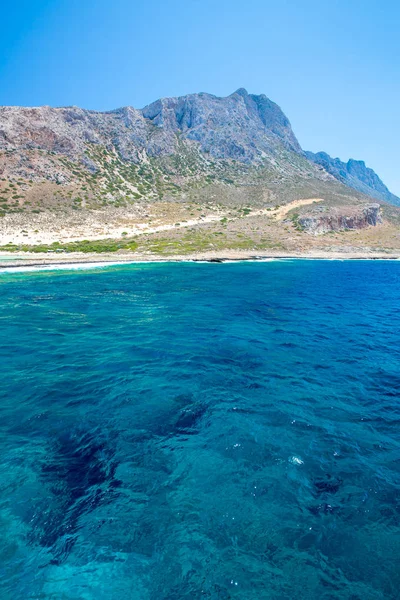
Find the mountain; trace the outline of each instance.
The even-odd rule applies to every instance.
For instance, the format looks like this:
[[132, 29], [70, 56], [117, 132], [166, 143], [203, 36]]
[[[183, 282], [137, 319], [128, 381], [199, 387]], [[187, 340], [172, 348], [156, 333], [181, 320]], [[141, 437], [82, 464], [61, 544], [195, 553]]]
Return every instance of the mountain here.
[[164, 137], [171, 136], [171, 148], [175, 147], [175, 135], [179, 131], [183, 139], [199, 142], [201, 151], [217, 158], [228, 158], [246, 162], [251, 162], [260, 158], [265, 154], [280, 146], [295, 152], [301, 152], [300, 146], [291, 128], [290, 122], [279, 107], [264, 95], [250, 95], [242, 88], [226, 98], [221, 98], [208, 94], [193, 94], [178, 98], [169, 98], [156, 101], [142, 110], [143, 117], [164, 131]]
[[308, 159], [321, 166], [338, 180], [351, 187], [373, 198], [380, 200], [386, 201], [392, 204], [400, 206], [400, 198], [392, 194], [374, 171], [366, 166], [364, 161], [351, 159], [347, 163], [343, 162], [338, 158], [333, 158], [324, 152], [313, 153], [308, 151], [305, 153]]
[[[46, 106], [36, 108], [0, 107], [0, 176], [11, 181], [21, 179], [24, 184], [24, 199], [38, 191], [48, 205], [55, 191], [46, 184], [56, 184], [78, 195], [86, 208], [105, 204], [119, 205], [140, 200], [150, 201], [178, 198], [202, 188], [207, 197], [211, 185], [218, 187], [223, 197], [236, 197], [239, 202], [254, 201], [266, 195], [259, 190], [267, 185], [270, 194], [280, 200], [280, 190], [272, 191], [277, 184], [296, 183], [299, 178], [306, 181], [325, 181], [333, 178], [307, 160], [293, 132], [289, 121], [280, 108], [264, 95], [250, 95], [242, 88], [227, 97], [221, 98], [205, 93], [158, 100], [140, 110], [130, 107], [104, 112], [86, 110], [76, 107], [53, 108]], [[55, 196], [64, 196], [59, 188]], [[236, 187], [227, 191], [229, 183]], [[17, 204], [22, 208], [26, 204], [22, 201]]]
[[[287, 118], [278, 105], [263, 95], [254, 95], [241, 88], [224, 98], [204, 93], [161, 99], [139, 110], [129, 106], [106, 112], [102, 112], [73, 107], [0, 107], [0, 244], [51, 243], [62, 240], [114, 238], [182, 227], [207, 228], [207, 223], [239, 219], [239, 226], [248, 227], [251, 219], [241, 219], [257, 209], [259, 224], [264, 222], [277, 245], [283, 237], [301, 238], [303, 232], [315, 234], [323, 232], [383, 226], [399, 216], [388, 207], [384, 208], [386, 220], [381, 218], [382, 207], [371, 207], [371, 197], [394, 203], [399, 203], [375, 174], [362, 163], [350, 162], [346, 165], [321, 154], [315, 155], [303, 151]], [[248, 244], [259, 235], [258, 248], [268, 243], [260, 225], [254, 225]]]
[[0, 148], [7, 150], [18, 147], [28, 149], [37, 147], [51, 151], [69, 154], [82, 152], [87, 143], [113, 143], [127, 160], [138, 161], [142, 151], [153, 157], [172, 154], [178, 149], [178, 133], [181, 140], [198, 143], [200, 151], [217, 158], [228, 158], [250, 163], [279, 146], [295, 152], [301, 152], [301, 148], [291, 128], [289, 121], [279, 107], [263, 95], [250, 95], [242, 88], [226, 98], [220, 98], [206, 93], [193, 94], [177, 98], [163, 98], [140, 110], [129, 107], [103, 113], [80, 109], [76, 107], [60, 108], [41, 107], [37, 108], [4, 107], [0, 109]]
[[[77, 107], [53, 108], [47, 106], [35, 108], [11, 107], [0, 107], [0, 174], [25, 178], [34, 181], [46, 180], [66, 184], [77, 179], [73, 168], [68, 168], [65, 158], [74, 161], [78, 169], [83, 168], [89, 174], [104, 172], [99, 160], [99, 152], [104, 155], [110, 153], [127, 165], [142, 165], [150, 160], [176, 156], [182, 159], [169, 161], [168, 167], [164, 165], [160, 170], [171, 169], [173, 175], [186, 177], [214, 170], [216, 160], [227, 160], [258, 168], [263, 164], [284, 177], [298, 174], [326, 180], [326, 173], [313, 169], [304, 159], [321, 166], [337, 180], [369, 196], [397, 204], [400, 200], [390, 192], [375, 173], [362, 162], [351, 160], [346, 164], [323, 153], [303, 152], [287, 118], [278, 105], [263, 95], [248, 94], [245, 89], [241, 88], [224, 99], [205, 93], [193, 94], [176, 98], [162, 98], [140, 110], [127, 107], [108, 112], [89, 111]], [[188, 173], [187, 163], [191, 163], [192, 173]], [[48, 161], [50, 153], [58, 157]], [[157, 195], [157, 190], [151, 189], [151, 195]], [[227, 170], [235, 170], [232, 163]], [[142, 196], [139, 189], [135, 196]], [[210, 161], [207, 169], [205, 161]]]

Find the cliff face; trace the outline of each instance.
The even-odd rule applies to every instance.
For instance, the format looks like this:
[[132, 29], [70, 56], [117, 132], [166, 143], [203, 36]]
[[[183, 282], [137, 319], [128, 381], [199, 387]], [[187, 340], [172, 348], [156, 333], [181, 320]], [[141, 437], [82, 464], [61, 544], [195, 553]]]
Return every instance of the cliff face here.
[[281, 146], [288, 150], [301, 153], [301, 148], [291, 128], [290, 122], [278, 106], [263, 95], [249, 95], [246, 90], [240, 89], [225, 99], [208, 94], [194, 94], [178, 98], [168, 98], [159, 100], [143, 109], [142, 114], [145, 119], [163, 130], [163, 134], [157, 137], [166, 141], [165, 147], [160, 146], [156, 149], [157, 153], [169, 152], [173, 150], [176, 132], [180, 132], [182, 139], [198, 142], [202, 152], [208, 153], [217, 158], [230, 158], [245, 162], [251, 162]]
[[249, 95], [245, 90], [241, 89], [226, 98], [221, 98], [208, 94], [192, 94], [185, 97], [160, 99], [141, 110], [128, 107], [105, 113], [85, 110], [76, 107], [58, 108], [42, 107], [36, 108], [0, 107], [0, 149], [6, 150], [38, 148], [77, 157], [83, 154], [87, 143], [115, 145], [127, 159], [138, 162], [143, 153], [153, 157], [173, 154], [177, 149], [179, 140], [197, 142], [201, 151], [217, 158], [232, 159], [244, 162], [252, 162], [281, 147], [301, 154], [301, 149], [287, 118], [278, 106], [263, 95]]
[[382, 223], [381, 209], [379, 204], [371, 204], [363, 206], [353, 207], [329, 208], [331, 209], [318, 208], [311, 212], [303, 215], [298, 218], [298, 223], [304, 231], [310, 234], [317, 235], [326, 233], [339, 231], [363, 229], [370, 226], [376, 226]]
[[400, 198], [391, 193], [375, 172], [366, 166], [364, 161], [360, 161], [351, 159], [346, 163], [337, 158], [333, 158], [324, 152], [319, 152], [315, 154], [311, 152], [305, 152], [307, 158], [313, 162], [321, 166], [338, 180], [351, 187], [371, 197], [386, 201], [392, 204], [400, 206]]
[[221, 98], [206, 93], [192, 94], [176, 98], [163, 98], [141, 109], [126, 107], [108, 112], [89, 111], [76, 107], [53, 108], [46, 106], [36, 108], [0, 107], [0, 213], [14, 212], [43, 204], [45, 210], [55, 199], [65, 206], [88, 209], [106, 205], [123, 206], [141, 200], [145, 201], [194, 199], [201, 202], [206, 198], [227, 203], [244, 204], [284, 203], [298, 198], [319, 197], [341, 204], [367, 200], [338, 182], [370, 195], [379, 193], [390, 202], [397, 202], [377, 176], [362, 163], [350, 162], [346, 165], [325, 155], [305, 155], [293, 132], [289, 121], [278, 105], [263, 95], [248, 94], [246, 90], [240, 89], [227, 97]]

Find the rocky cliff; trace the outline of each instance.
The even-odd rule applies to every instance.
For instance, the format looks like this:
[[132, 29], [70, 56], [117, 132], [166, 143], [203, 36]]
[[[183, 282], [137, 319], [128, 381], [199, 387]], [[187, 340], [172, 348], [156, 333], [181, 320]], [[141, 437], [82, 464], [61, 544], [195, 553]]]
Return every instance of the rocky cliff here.
[[[303, 151], [286, 116], [278, 106], [264, 95], [254, 95], [241, 88], [224, 99], [203, 92], [176, 98], [163, 98], [141, 109], [126, 107], [107, 112], [92, 111], [74, 107], [52, 108], [48, 106], [34, 108], [0, 107], [0, 232], [6, 242], [26, 237], [25, 230], [33, 231], [35, 239], [44, 240], [43, 232], [53, 223], [52, 240], [64, 229], [64, 223], [80, 223], [80, 233], [73, 238], [91, 235], [89, 215], [96, 213], [96, 235], [108, 235], [106, 225], [112, 220], [126, 223], [126, 214], [137, 215], [131, 219], [156, 219], [159, 225], [167, 219], [197, 223], [195, 211], [215, 220], [222, 210], [241, 209], [243, 215], [256, 208], [275, 214], [276, 207], [314, 198], [322, 199], [324, 210], [336, 209], [330, 217], [311, 216], [312, 222], [304, 221], [303, 230], [350, 229], [352, 222], [374, 224], [369, 212], [366, 216], [363, 209], [378, 190], [386, 201], [397, 202], [377, 176], [362, 163], [349, 162], [346, 166], [323, 155], [312, 155]], [[348, 214], [348, 207], [355, 207], [358, 216]], [[19, 229], [17, 238], [12, 232]], [[267, 226], [272, 229], [271, 218]]]
[[[0, 203], [4, 199], [3, 211], [20, 209], [40, 195], [48, 206], [49, 189], [42, 186], [47, 182], [61, 186], [57, 196], [67, 201], [68, 192], [82, 207], [89, 208], [110, 203], [120, 205], [140, 200], [151, 201], [176, 199], [196, 195], [196, 190], [204, 189], [205, 196], [218, 194], [225, 199], [240, 203], [261, 201], [268, 194], [278, 198], [283, 184], [294, 184], [298, 181], [328, 181], [334, 178], [306, 159], [287, 118], [279, 107], [265, 96], [248, 94], [243, 88], [224, 98], [202, 93], [176, 98], [161, 99], [140, 110], [127, 107], [108, 112], [90, 111], [75, 107], [53, 108], [46, 106], [36, 108], [0, 107], [0, 177], [10, 182], [9, 186], [0, 186]], [[281, 186], [276, 195], [271, 189], [275, 184]]]
[[310, 234], [317, 235], [330, 232], [350, 230], [357, 230], [366, 228], [370, 226], [376, 226], [382, 223], [381, 208], [379, 204], [370, 204], [363, 206], [350, 206], [338, 208], [334, 207], [327, 208], [323, 207], [315, 208], [312, 212], [308, 212], [302, 215], [298, 219], [298, 223], [303, 230]]
[[301, 153], [301, 148], [291, 128], [290, 122], [279, 107], [264, 95], [252, 95], [242, 88], [226, 98], [221, 98], [208, 94], [193, 94], [178, 98], [168, 98], [159, 100], [141, 110], [144, 119], [163, 131], [158, 137], [167, 143], [151, 150], [157, 154], [174, 151], [176, 142], [176, 132], [180, 133], [182, 139], [198, 142], [201, 151], [217, 158], [228, 158], [251, 163], [280, 146], [292, 151]]
[[178, 149], [180, 141], [197, 142], [199, 151], [214, 157], [249, 162], [261, 159], [268, 153], [280, 147], [301, 154], [301, 148], [291, 128], [289, 121], [279, 107], [264, 95], [250, 95], [242, 88], [226, 98], [221, 98], [205, 93], [189, 95], [177, 98], [163, 98], [140, 110], [129, 107], [103, 113], [81, 109], [76, 107], [58, 108], [44, 107], [34, 108], [0, 107], [0, 149], [9, 151], [38, 148], [75, 157], [83, 154], [88, 143], [112, 145], [119, 150], [125, 159], [140, 162], [144, 155], [156, 157], [174, 154]]
[[[323, 153], [304, 153], [292, 130], [289, 120], [278, 106], [264, 95], [252, 95], [242, 88], [224, 99], [207, 93], [192, 94], [176, 98], [162, 98], [140, 110], [127, 107], [108, 112], [89, 111], [76, 107], [54, 108], [46, 106], [36, 108], [0, 107], [0, 175], [7, 178], [19, 177], [32, 181], [52, 181], [62, 185], [97, 174], [97, 198], [105, 193], [117, 197], [134, 192], [136, 198], [148, 195], [156, 197], [175, 190], [183, 184], [182, 178], [208, 176], [216, 180], [236, 180], [238, 174], [247, 176], [252, 167], [265, 169], [257, 174], [258, 181], [266, 183], [300, 177], [325, 181], [334, 178], [365, 194], [394, 203], [400, 203], [399, 199], [392, 195], [376, 174], [361, 162], [350, 161], [346, 164]], [[164, 185], [167, 176], [173, 177], [172, 185]], [[116, 161], [114, 176], [110, 176], [110, 166]], [[147, 184], [158, 177], [159, 186]], [[147, 171], [147, 179], [142, 177], [143, 171]], [[314, 167], [314, 162], [324, 169]]]
[[376, 173], [371, 168], [367, 168], [364, 161], [351, 159], [346, 163], [337, 158], [333, 158], [324, 152], [319, 152], [315, 154], [311, 152], [305, 152], [307, 158], [313, 162], [321, 166], [338, 180], [351, 187], [369, 196], [377, 199], [386, 201], [392, 204], [400, 206], [400, 198], [392, 194]]

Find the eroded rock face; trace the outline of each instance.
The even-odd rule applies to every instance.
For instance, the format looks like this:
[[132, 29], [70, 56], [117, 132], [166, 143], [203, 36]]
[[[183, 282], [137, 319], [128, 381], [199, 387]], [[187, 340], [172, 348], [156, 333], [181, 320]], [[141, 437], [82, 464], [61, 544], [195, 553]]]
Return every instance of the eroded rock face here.
[[232, 158], [245, 162], [250, 162], [279, 146], [295, 152], [303, 152], [293, 132], [289, 121], [277, 104], [268, 99], [265, 95], [252, 95], [242, 88], [224, 99], [203, 93], [176, 98], [165, 98], [157, 101], [142, 109], [143, 117], [163, 130], [166, 138], [169, 132], [181, 132], [182, 138], [200, 143], [201, 150], [219, 158]]
[[324, 152], [313, 153], [306, 151], [307, 158], [316, 164], [320, 165], [338, 180], [351, 187], [374, 198], [386, 201], [395, 205], [400, 205], [400, 198], [392, 194], [376, 173], [372, 169], [367, 167], [364, 161], [351, 159], [346, 163], [337, 158], [333, 158]]
[[[203, 183], [218, 185], [220, 189], [238, 181], [244, 186], [279, 186], [283, 182], [308, 187], [323, 181], [337, 185], [337, 180], [370, 196], [400, 205], [400, 200], [390, 193], [374, 172], [359, 161], [349, 161], [347, 165], [324, 154], [304, 153], [293, 132], [289, 121], [278, 105], [263, 95], [254, 95], [241, 88], [227, 97], [218, 97], [204, 92], [173, 98], [162, 98], [139, 110], [129, 106], [107, 112], [85, 110], [75, 106], [56, 108], [44, 106], [34, 108], [18, 107], [0, 107], [0, 179], [12, 181], [21, 178], [33, 183], [53, 182], [61, 186], [89, 183], [99, 198], [112, 191], [114, 200], [132, 192], [136, 199], [173, 194], [187, 182], [190, 189], [202, 179]], [[234, 197], [237, 189], [231, 187], [230, 194]]]
[[337, 231], [362, 229], [371, 226], [376, 226], [382, 223], [381, 211], [380, 205], [375, 203], [362, 206], [333, 208], [329, 209], [319, 208], [309, 213], [301, 215], [298, 219], [299, 224], [308, 234], [317, 235]]
[[39, 148], [52, 152], [66, 154], [72, 157], [84, 154], [86, 143], [113, 144], [127, 160], [137, 160], [140, 153], [144, 151], [150, 156], [161, 156], [173, 154], [180, 139], [199, 143], [201, 152], [209, 153], [216, 158], [235, 159], [242, 162], [252, 162], [278, 148], [301, 153], [301, 148], [291, 128], [290, 122], [279, 107], [264, 95], [252, 95], [243, 89], [223, 98], [203, 93], [174, 98], [162, 98], [140, 110], [128, 106], [108, 113], [85, 110], [77, 107], [53, 108], [46, 106], [36, 108], [0, 107], [0, 149], [7, 150]]

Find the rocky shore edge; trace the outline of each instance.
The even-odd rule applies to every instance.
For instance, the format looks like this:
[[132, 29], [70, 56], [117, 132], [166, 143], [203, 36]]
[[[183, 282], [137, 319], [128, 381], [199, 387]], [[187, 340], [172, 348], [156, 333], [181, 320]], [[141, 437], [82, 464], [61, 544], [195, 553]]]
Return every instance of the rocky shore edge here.
[[63, 268], [81, 266], [105, 266], [120, 265], [132, 263], [190, 262], [199, 262], [220, 263], [238, 261], [260, 261], [300, 259], [329, 260], [400, 260], [400, 249], [396, 251], [390, 250], [379, 251], [366, 249], [343, 249], [339, 250], [286, 253], [269, 252], [257, 253], [253, 251], [230, 251], [198, 253], [183, 255], [171, 255], [157, 256], [149, 254], [128, 253], [120, 254], [114, 254], [70, 253], [64, 256], [33, 253], [27, 253], [16, 255], [12, 253], [0, 255], [0, 271], [12, 271], [17, 269], [29, 267], [36, 268]]

